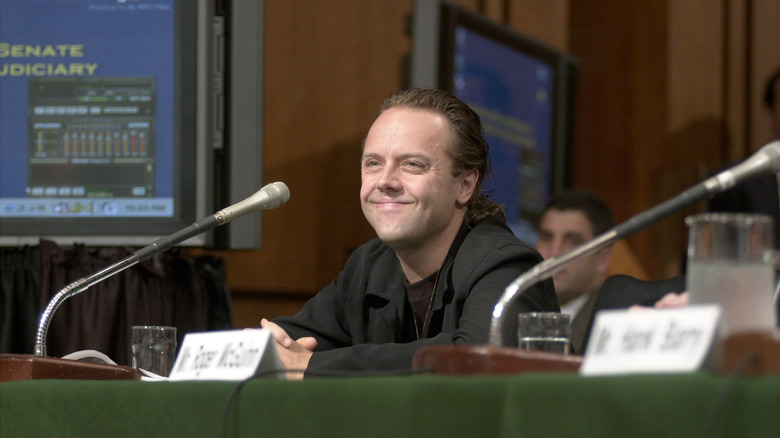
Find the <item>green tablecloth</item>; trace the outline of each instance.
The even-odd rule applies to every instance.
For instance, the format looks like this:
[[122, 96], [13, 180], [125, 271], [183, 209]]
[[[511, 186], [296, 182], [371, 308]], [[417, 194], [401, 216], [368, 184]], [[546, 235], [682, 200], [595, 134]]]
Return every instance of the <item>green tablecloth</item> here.
[[[701, 437], [706, 430], [711, 410], [725, 394], [711, 429], [714, 437], [780, 437], [780, 377], [742, 377], [730, 387], [728, 378], [709, 374], [632, 376], [584, 378], [574, 374], [537, 373], [512, 376], [476, 377], [410, 376], [397, 377], [325, 378], [297, 381], [257, 379], [246, 384], [233, 402], [228, 417], [228, 437], [282, 436], [373, 437], [568, 437]], [[3, 438], [30, 437], [221, 437], [224, 408], [236, 382], [165, 382], [46, 380], [0, 383], [0, 434]]]

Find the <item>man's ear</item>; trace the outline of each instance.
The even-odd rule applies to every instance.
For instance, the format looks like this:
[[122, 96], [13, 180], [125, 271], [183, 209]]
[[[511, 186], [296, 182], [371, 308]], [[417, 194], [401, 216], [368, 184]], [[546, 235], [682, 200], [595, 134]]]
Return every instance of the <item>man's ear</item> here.
[[600, 250], [596, 255], [597, 259], [597, 269], [599, 273], [606, 274], [609, 270], [612, 259], [612, 247], [610, 246]]
[[459, 176], [460, 180], [460, 185], [457, 198], [458, 205], [466, 205], [473, 195], [479, 176], [479, 171], [476, 169], [471, 169], [461, 173]]

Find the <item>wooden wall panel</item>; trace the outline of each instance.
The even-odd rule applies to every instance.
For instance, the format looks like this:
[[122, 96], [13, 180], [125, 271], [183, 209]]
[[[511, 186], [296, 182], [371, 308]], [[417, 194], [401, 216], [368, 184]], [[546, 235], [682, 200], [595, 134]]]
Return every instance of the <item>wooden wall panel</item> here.
[[751, 25], [747, 50], [749, 54], [750, 69], [749, 108], [749, 131], [748, 148], [753, 151], [771, 139], [766, 121], [763, 116], [761, 102], [766, 80], [770, 74], [780, 68], [780, 1], [774, 0], [753, 0], [748, 3], [752, 6], [749, 12]]
[[558, 50], [567, 51], [569, 44], [569, 29], [568, 25], [569, 15], [568, 0], [529, 0], [527, 1], [509, 1], [507, 5], [507, 14], [506, 21], [509, 26], [525, 35], [544, 43]]
[[724, 38], [723, 1], [700, 2], [682, 1], [680, 2], [669, 2], [667, 11], [668, 29], [666, 69], [669, 88], [667, 98], [667, 129], [673, 132], [685, 128], [692, 120], [723, 120], [723, 69], [725, 58]]
[[621, 1], [594, 0], [587, 2], [571, 2], [570, 7], [570, 51], [579, 59], [575, 103], [574, 142], [571, 159], [573, 166], [572, 184], [576, 187], [592, 190], [600, 194], [613, 209], [617, 220], [625, 220], [635, 211], [634, 196], [637, 192], [635, 179], [628, 177], [635, 174], [634, 152], [631, 143], [631, 122], [633, 118], [634, 90], [631, 73], [634, 69], [630, 62], [632, 31], [630, 25], [629, 11], [620, 7]]
[[725, 3], [724, 22], [725, 26], [726, 52], [724, 61], [725, 83], [726, 91], [724, 95], [725, 127], [728, 137], [728, 146], [727, 161], [734, 161], [744, 156], [747, 152], [750, 141], [748, 122], [748, 110], [750, 106], [748, 73], [749, 75], [749, 53], [746, 49], [750, 28], [748, 3], [741, 0], [729, 0]]
[[[646, 186], [646, 190], [656, 188], [653, 203], [657, 204], [673, 197], [702, 180], [722, 167], [728, 152], [728, 134], [725, 122], [724, 100], [726, 95], [725, 78], [726, 40], [724, 36], [726, 26], [723, 1], [701, 2], [668, 2], [666, 13], [666, 58], [660, 61], [666, 65], [664, 102], [666, 117], [662, 125], [664, 136], [653, 174], [654, 184]], [[646, 250], [658, 261], [654, 266], [656, 277], [668, 277], [683, 273], [686, 251], [688, 229], [684, 222], [686, 216], [701, 211], [703, 204], [698, 204], [671, 215], [662, 221], [648, 233], [651, 244]]]
[[[575, 133], [575, 185], [593, 189], [605, 196], [622, 221], [676, 195], [737, 158], [743, 158], [751, 133], [758, 131], [756, 86], [765, 79], [772, 58], [777, 58], [780, 3], [768, 1], [742, 2], [733, 1], [627, 2], [616, 0], [598, 0], [586, 2], [571, 2], [571, 51], [581, 59]], [[702, 205], [696, 205], [670, 217], [628, 239], [652, 278], [681, 274], [688, 232], [683, 222], [685, 215], [700, 211]]]

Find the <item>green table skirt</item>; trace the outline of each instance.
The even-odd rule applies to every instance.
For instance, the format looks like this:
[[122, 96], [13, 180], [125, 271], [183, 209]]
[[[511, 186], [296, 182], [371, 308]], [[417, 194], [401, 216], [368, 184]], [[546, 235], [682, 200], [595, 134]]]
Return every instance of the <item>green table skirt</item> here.
[[47, 380], [1, 383], [0, 388], [0, 436], [5, 437], [221, 437], [225, 427], [229, 437], [521, 437], [780, 437], [780, 377], [742, 377], [731, 384], [727, 377], [708, 374], [630, 376], [587, 378], [565, 373], [535, 373], [511, 376], [489, 377], [402, 376], [398, 377], [326, 378], [295, 381], [256, 379], [244, 385], [233, 400], [225, 417], [225, 408], [237, 382], [168, 382]]

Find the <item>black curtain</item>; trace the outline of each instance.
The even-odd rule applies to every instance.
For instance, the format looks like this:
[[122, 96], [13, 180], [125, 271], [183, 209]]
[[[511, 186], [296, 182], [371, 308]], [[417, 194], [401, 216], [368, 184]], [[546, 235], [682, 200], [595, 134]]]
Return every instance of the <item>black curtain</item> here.
[[[222, 260], [213, 256], [183, 257], [177, 248], [150, 258], [105, 280], [66, 300], [52, 316], [46, 340], [47, 356], [60, 357], [78, 350], [93, 349], [105, 353], [119, 364], [130, 365], [130, 328], [135, 325], [168, 325], [176, 327], [180, 345], [185, 334], [190, 332], [232, 329], [232, 318], [229, 291], [224, 280], [224, 266]], [[16, 248], [2, 248], [2, 289], [3, 303], [0, 339], [0, 353], [32, 354], [40, 315], [53, 296], [68, 284], [94, 273], [132, 254], [135, 249], [122, 247], [89, 247], [78, 244], [66, 249], [50, 241], [41, 241], [39, 245]]]
[[2, 305], [0, 309], [0, 353], [33, 353], [34, 343], [40, 310], [39, 280], [40, 276], [40, 251], [38, 246], [26, 246], [17, 248], [0, 248], [0, 281]]

